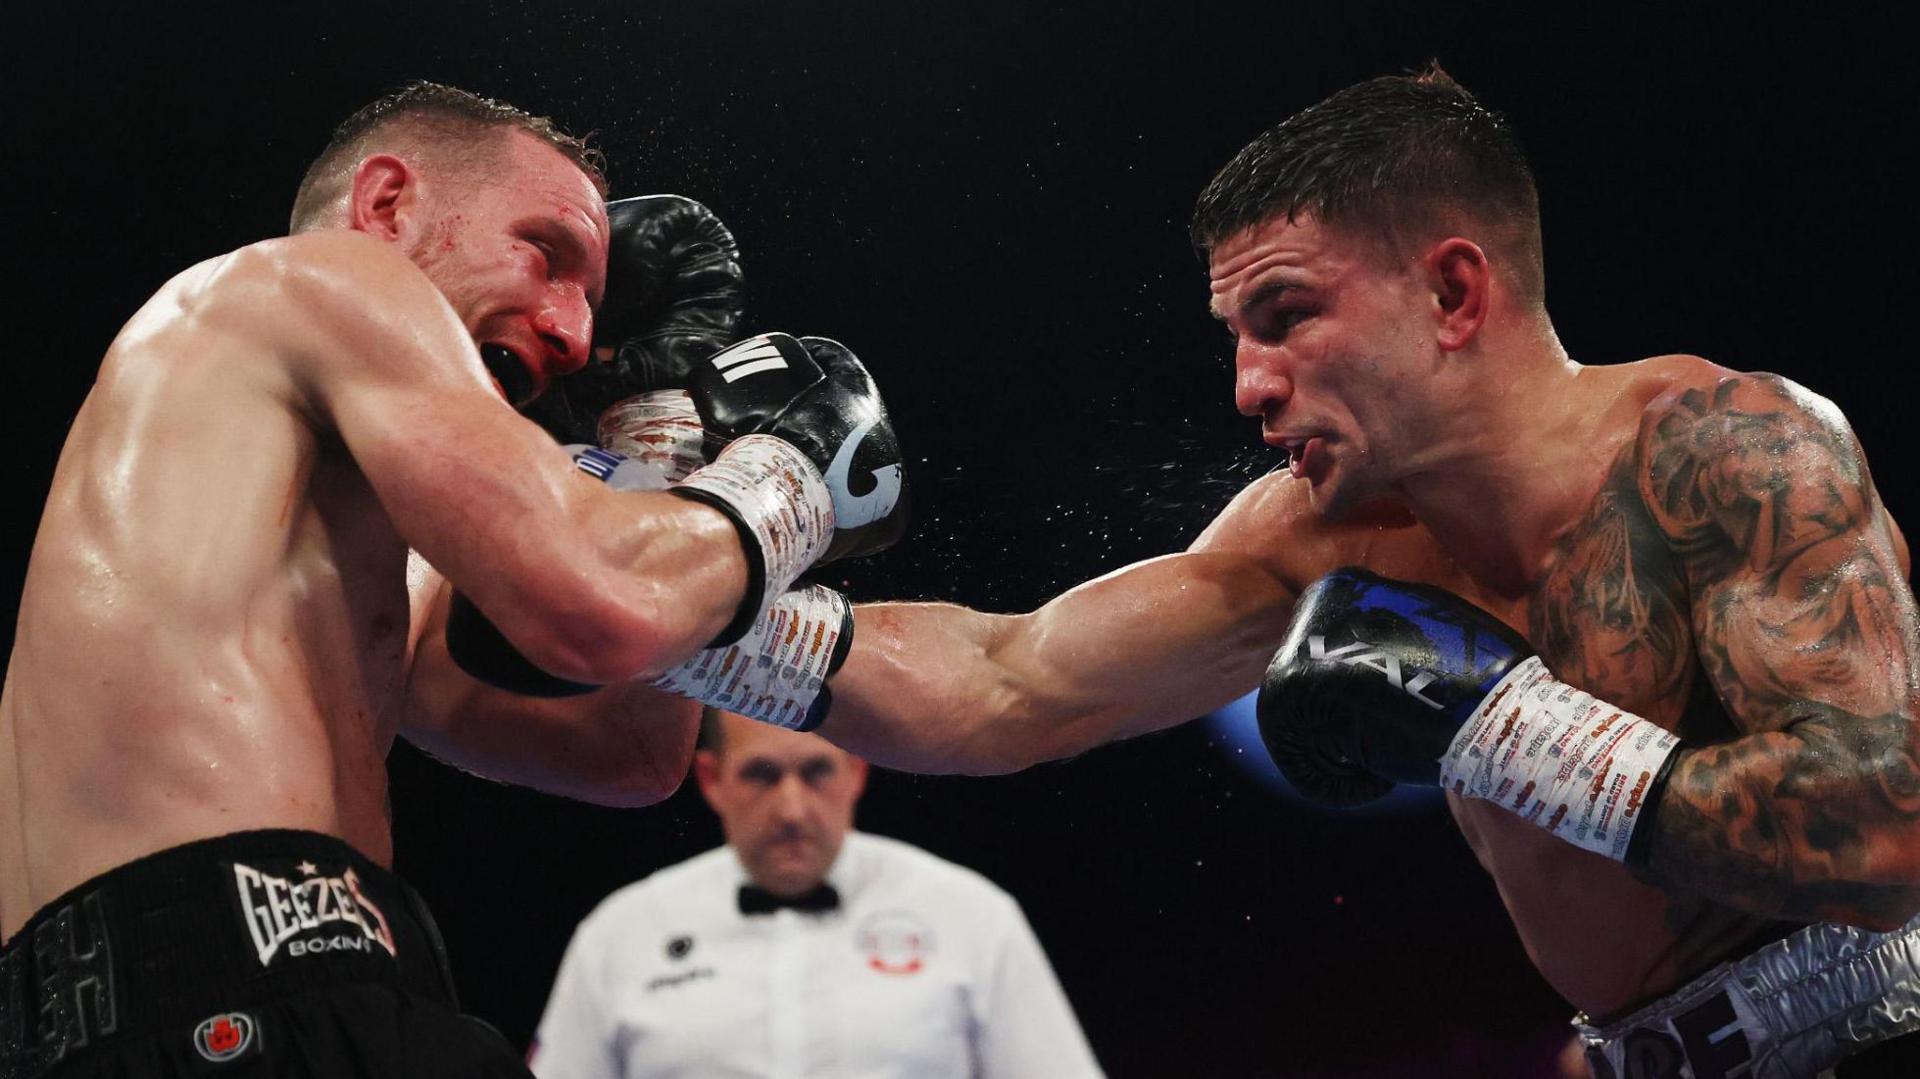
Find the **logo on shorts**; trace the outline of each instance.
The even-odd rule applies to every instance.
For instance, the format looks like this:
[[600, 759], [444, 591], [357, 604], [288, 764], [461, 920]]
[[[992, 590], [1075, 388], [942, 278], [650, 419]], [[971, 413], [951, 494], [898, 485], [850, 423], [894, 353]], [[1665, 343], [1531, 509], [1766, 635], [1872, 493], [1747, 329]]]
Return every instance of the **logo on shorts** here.
[[194, 1049], [206, 1060], [217, 1063], [232, 1060], [246, 1052], [254, 1044], [255, 1022], [249, 1015], [237, 1012], [213, 1016], [200, 1023], [193, 1035]]
[[[356, 873], [351, 867], [339, 876], [321, 876], [309, 862], [298, 867], [309, 879], [296, 881], [265, 873], [243, 864], [233, 864], [242, 911], [262, 966], [267, 966], [284, 945], [289, 955], [304, 955], [330, 951], [370, 952], [375, 945], [392, 957], [397, 951], [387, 918], [363, 893]], [[346, 931], [297, 941], [293, 938], [329, 926], [338, 926]]]
[[935, 935], [931, 927], [915, 915], [900, 910], [872, 915], [865, 919], [857, 930], [855, 940], [857, 949], [866, 956], [867, 967], [877, 972], [895, 975], [913, 975], [924, 969], [928, 958], [935, 949]]

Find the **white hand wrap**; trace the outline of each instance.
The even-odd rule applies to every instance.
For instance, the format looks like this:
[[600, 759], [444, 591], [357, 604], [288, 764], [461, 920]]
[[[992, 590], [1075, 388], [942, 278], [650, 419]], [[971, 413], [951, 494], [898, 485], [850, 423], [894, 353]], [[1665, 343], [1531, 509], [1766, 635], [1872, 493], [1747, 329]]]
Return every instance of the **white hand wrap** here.
[[[738, 640], [738, 635], [826, 551], [836, 526], [831, 493], [820, 472], [800, 449], [775, 436], [751, 434], [735, 440], [710, 464], [698, 469], [670, 490], [723, 506], [744, 534], [750, 571], [749, 591], [740, 616], [721, 640]], [[751, 594], [757, 584], [759, 595]]]
[[598, 445], [658, 468], [663, 480], [654, 490], [680, 480], [706, 463], [704, 430], [695, 406], [684, 390], [660, 390], [636, 395], [608, 407], [597, 420]]
[[1539, 657], [1529, 657], [1506, 675], [1458, 732], [1441, 761], [1441, 784], [1458, 795], [1495, 801], [1571, 844], [1624, 862], [1649, 789], [1679, 739], [1656, 724], [1620, 710], [1553, 678]]
[[783, 728], [810, 731], [824, 719], [831, 698], [824, 685], [850, 644], [850, 605], [844, 596], [820, 585], [784, 593], [738, 642], [726, 646], [704, 650], [653, 680], [654, 686]]

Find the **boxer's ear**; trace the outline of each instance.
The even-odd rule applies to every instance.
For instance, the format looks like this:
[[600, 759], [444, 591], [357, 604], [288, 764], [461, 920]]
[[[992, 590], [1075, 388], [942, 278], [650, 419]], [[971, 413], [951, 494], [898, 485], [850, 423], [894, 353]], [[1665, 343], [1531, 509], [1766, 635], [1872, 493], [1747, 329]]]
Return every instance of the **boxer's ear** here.
[[406, 161], [394, 154], [376, 153], [362, 159], [355, 168], [349, 193], [347, 210], [351, 227], [390, 242], [399, 239], [405, 226], [404, 218], [413, 209], [418, 177]]
[[1470, 240], [1451, 236], [1432, 247], [1424, 258], [1428, 282], [1435, 298], [1436, 342], [1443, 351], [1457, 351], [1473, 341], [1489, 313], [1492, 282], [1491, 267], [1484, 251]]

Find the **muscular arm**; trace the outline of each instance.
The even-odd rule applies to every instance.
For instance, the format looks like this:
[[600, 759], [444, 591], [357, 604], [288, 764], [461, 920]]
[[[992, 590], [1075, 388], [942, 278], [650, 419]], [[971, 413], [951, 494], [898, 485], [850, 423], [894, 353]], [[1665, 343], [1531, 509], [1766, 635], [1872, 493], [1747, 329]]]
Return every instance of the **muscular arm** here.
[[481, 776], [597, 804], [634, 808], [661, 802], [678, 788], [690, 766], [701, 705], [627, 681], [584, 696], [556, 699], [529, 698], [489, 687], [462, 672], [447, 654], [444, 633], [450, 587], [416, 556], [408, 569], [417, 634], [401, 732], [411, 742], [439, 758]]
[[737, 608], [745, 581], [745, 563], [732, 528], [717, 512], [671, 496], [614, 492], [574, 474], [564, 453], [532, 424], [514, 414], [492, 389], [466, 331], [424, 275], [388, 245], [342, 230], [282, 240], [300, 247], [276, 279], [282, 303], [267, 305], [268, 327], [291, 362], [293, 407], [309, 415], [318, 430], [335, 432], [373, 486], [401, 537], [462, 588], [524, 654], [556, 675], [606, 684], [670, 666], [709, 642]]
[[1290, 615], [1295, 592], [1263, 562], [1235, 551], [1240, 538], [1236, 519], [1256, 512], [1244, 497], [1189, 552], [1144, 562], [1076, 587], [1027, 615], [992, 615], [943, 604], [875, 604], [857, 610], [855, 643], [846, 665], [833, 681], [834, 706], [820, 733], [878, 764], [916, 772], [981, 774], [1006, 772], [1172, 725], [1208, 712], [1254, 688]]
[[1920, 911], [1920, 732], [1914, 722], [1920, 639], [1902, 539], [1875, 493], [1860, 449], [1837, 409], [1782, 379], [1760, 376], [1728, 379], [1657, 406], [1643, 432], [1643, 495], [1686, 572], [1698, 658], [1743, 735], [1727, 743], [1688, 749], [1677, 759], [1657, 814], [1648, 867], [1665, 881], [1759, 913], [1893, 927]]

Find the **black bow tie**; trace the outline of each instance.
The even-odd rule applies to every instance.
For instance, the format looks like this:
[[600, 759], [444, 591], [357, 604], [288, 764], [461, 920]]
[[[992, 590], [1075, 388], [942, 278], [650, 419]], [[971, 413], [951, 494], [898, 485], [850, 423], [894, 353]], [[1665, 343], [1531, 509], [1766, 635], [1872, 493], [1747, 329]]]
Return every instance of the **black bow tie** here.
[[753, 884], [742, 885], [738, 891], [738, 906], [743, 915], [769, 914], [779, 909], [788, 908], [810, 913], [817, 913], [837, 909], [840, 904], [839, 894], [831, 885], [823, 883], [809, 891], [793, 897], [782, 897]]

